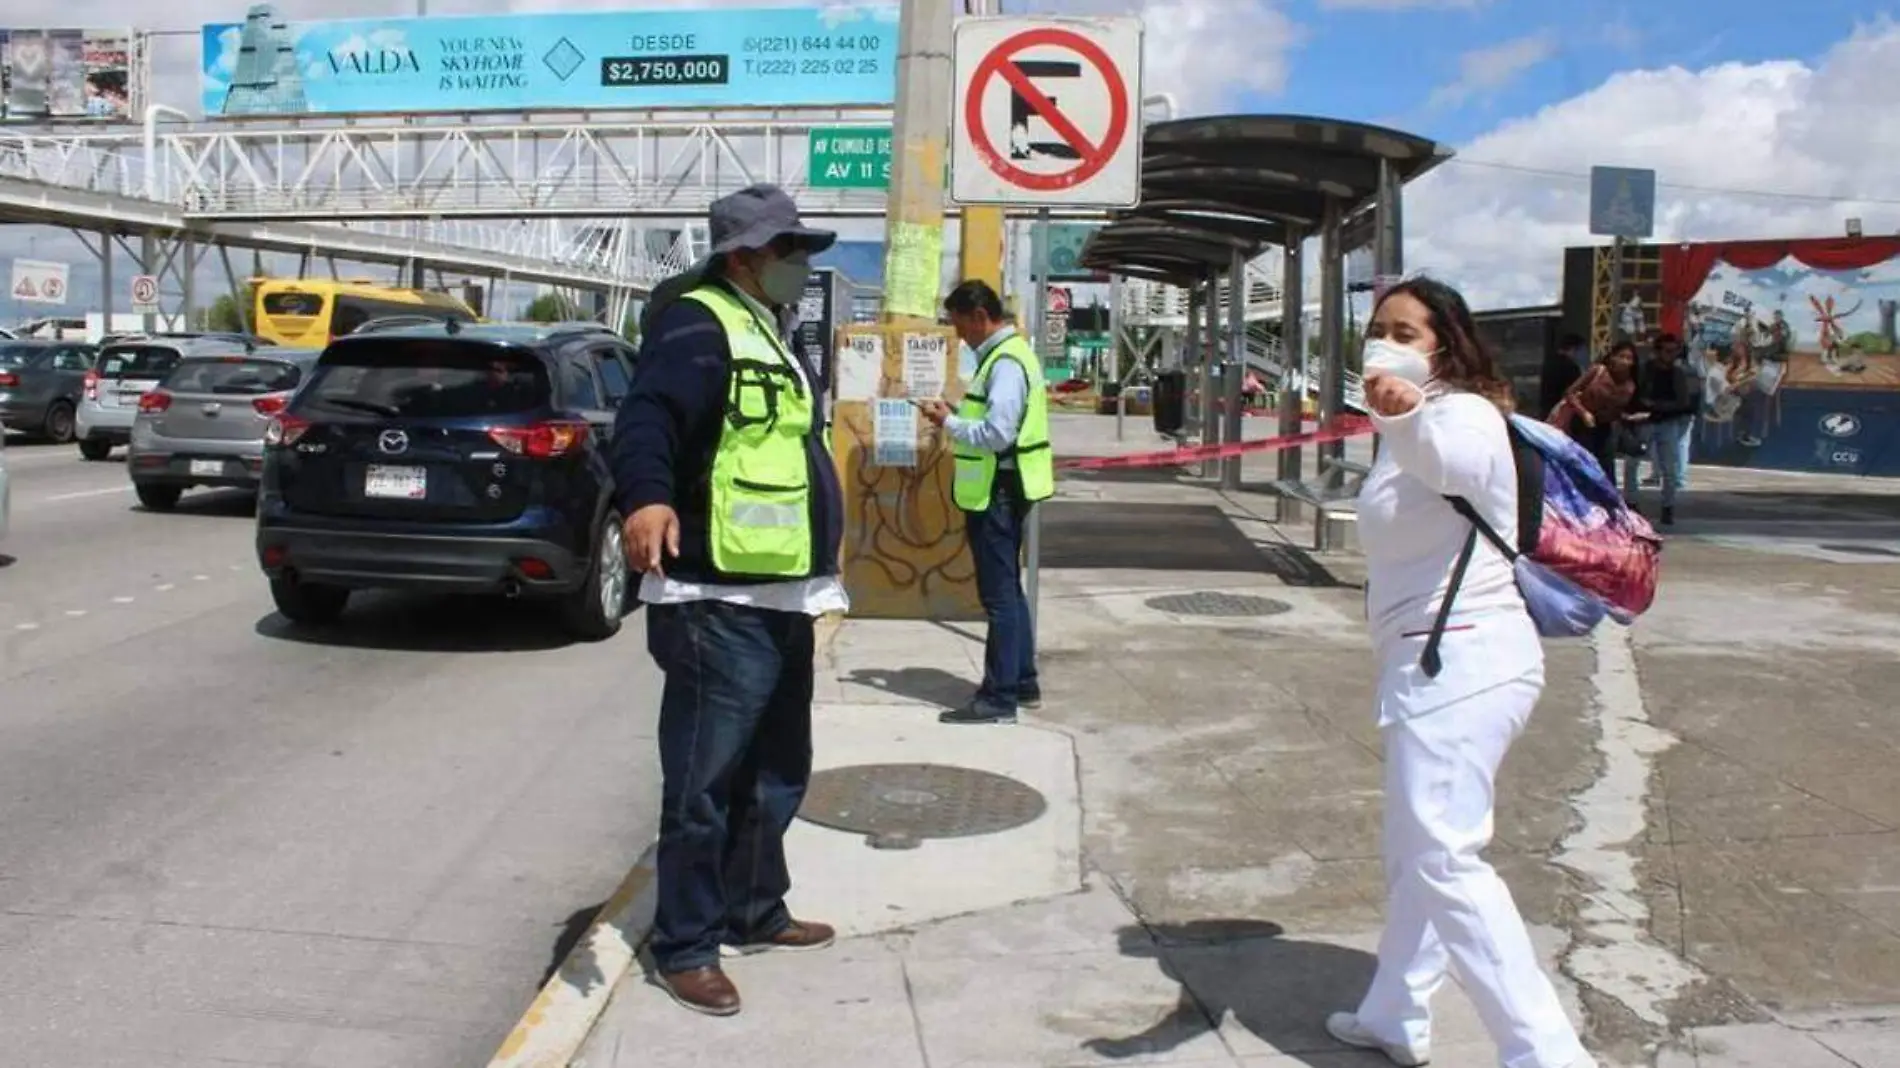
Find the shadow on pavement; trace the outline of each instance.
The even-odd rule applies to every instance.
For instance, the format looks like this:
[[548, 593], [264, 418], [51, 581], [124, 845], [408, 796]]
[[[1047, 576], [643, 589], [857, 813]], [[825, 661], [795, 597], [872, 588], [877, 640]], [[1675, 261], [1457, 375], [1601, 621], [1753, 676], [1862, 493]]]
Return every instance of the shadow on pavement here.
[[337, 624], [320, 627], [299, 626], [274, 611], [259, 620], [254, 631], [265, 638], [310, 645], [411, 652], [478, 653], [549, 651], [573, 644], [554, 617], [552, 606], [534, 602], [461, 596], [442, 597], [378, 592], [358, 592]]
[[948, 671], [927, 667], [911, 667], [891, 670], [877, 669], [855, 669], [844, 678], [845, 682], [879, 691], [902, 699], [951, 708], [959, 707], [970, 700], [976, 688], [976, 683]]
[[1232, 523], [1219, 507], [1054, 500], [1044, 504], [1040, 566], [1049, 569], [1122, 569], [1156, 571], [1260, 572], [1272, 569], [1270, 560]]
[[1141, 1033], [1092, 1039], [1083, 1045], [1095, 1054], [1117, 1060], [1166, 1054], [1205, 1033], [1217, 1031], [1229, 1014], [1236, 1024], [1294, 1061], [1337, 1068], [1343, 1047], [1326, 1035], [1323, 1024], [1327, 1014], [1356, 1007], [1372, 977], [1376, 959], [1369, 953], [1332, 944], [1284, 938], [1281, 926], [1265, 921], [1210, 919], [1178, 924], [1123, 928], [1118, 939], [1124, 956], [1154, 959], [1165, 975], [1180, 985], [1179, 999], [1172, 1013]]
[[[574, 951], [607, 903], [601, 903], [576, 911], [567, 918], [553, 947], [551, 959], [537, 986], [537, 990], [545, 986], [561, 969], [569, 954]], [[604, 980], [596, 964], [592, 973], [596, 982]], [[577, 969], [582, 962], [576, 959]], [[588, 988], [583, 988], [582, 992], [586, 993]]]
[[253, 518], [256, 512], [257, 496], [254, 491], [232, 489], [188, 492], [169, 513], [157, 512], [142, 505], [133, 505], [133, 511], [159, 515], [184, 515], [233, 518]]

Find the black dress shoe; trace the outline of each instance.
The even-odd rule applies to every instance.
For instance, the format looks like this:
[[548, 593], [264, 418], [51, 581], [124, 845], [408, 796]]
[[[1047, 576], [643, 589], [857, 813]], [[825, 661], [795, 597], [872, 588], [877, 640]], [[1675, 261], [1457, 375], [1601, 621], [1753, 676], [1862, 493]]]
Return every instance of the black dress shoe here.
[[941, 713], [939, 718], [941, 724], [959, 725], [1014, 724], [1017, 720], [1017, 712], [978, 701], [958, 709]]

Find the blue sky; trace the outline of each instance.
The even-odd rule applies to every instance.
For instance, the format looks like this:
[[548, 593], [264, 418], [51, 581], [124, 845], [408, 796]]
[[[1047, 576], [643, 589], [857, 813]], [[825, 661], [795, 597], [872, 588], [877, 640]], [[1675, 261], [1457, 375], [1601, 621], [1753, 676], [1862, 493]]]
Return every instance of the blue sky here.
[[[1879, 10], [1874, 4], [1844, 0], [1662, 0], [1645, 4], [1595, 0], [1480, 0], [1468, 8], [1447, 10], [1420, 0], [1399, 11], [1407, 0], [1357, 0], [1365, 7], [1342, 8], [1339, 0], [1294, 0], [1285, 7], [1306, 38], [1290, 55], [1290, 77], [1283, 95], [1247, 94], [1244, 110], [1291, 111], [1383, 122], [1457, 145], [1510, 120], [1588, 91], [1623, 69], [1679, 66], [1696, 69], [1727, 61], [1814, 60]], [[1496, 63], [1474, 58], [1466, 70], [1465, 56], [1495, 50]], [[1526, 64], [1514, 72], [1513, 55]]]

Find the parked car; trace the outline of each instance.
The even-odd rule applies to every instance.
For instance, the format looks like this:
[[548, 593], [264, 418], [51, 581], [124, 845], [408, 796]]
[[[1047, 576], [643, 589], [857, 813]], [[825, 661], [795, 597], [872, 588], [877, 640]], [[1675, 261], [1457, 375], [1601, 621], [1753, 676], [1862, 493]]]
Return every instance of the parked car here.
[[274, 417], [284, 410], [320, 352], [274, 348], [250, 353], [185, 357], [157, 387], [140, 395], [129, 441], [128, 470], [140, 502], [151, 511], [170, 511], [186, 490], [197, 486], [256, 489], [260, 485], [265, 437]]
[[77, 433], [81, 455], [91, 461], [106, 461], [115, 446], [128, 444], [141, 397], [154, 388], [186, 357], [242, 355], [253, 350], [237, 335], [176, 336], [138, 335], [104, 345], [83, 384], [83, 393], [77, 413]]
[[581, 640], [603, 640], [619, 631], [631, 581], [605, 448], [615, 412], [631, 381], [634, 351], [613, 334], [573, 327], [450, 323], [344, 336], [327, 348], [308, 381], [268, 433], [258, 514], [257, 552], [279, 612], [299, 625], [334, 622], [356, 589], [390, 588], [554, 599], [567, 630]]
[[0, 421], [12, 429], [40, 435], [62, 444], [74, 440], [76, 412], [82, 395], [85, 377], [97, 354], [92, 346], [78, 342], [30, 341], [0, 341]]

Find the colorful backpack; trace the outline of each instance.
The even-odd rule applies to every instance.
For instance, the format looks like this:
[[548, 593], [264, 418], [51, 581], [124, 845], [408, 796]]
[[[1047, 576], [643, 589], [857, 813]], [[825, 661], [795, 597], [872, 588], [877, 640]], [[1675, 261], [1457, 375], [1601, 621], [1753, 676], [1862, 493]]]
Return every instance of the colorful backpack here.
[[1659, 580], [1662, 540], [1645, 519], [1629, 508], [1611, 478], [1590, 453], [1557, 428], [1519, 415], [1510, 415], [1507, 424], [1519, 483], [1519, 536], [1515, 545], [1506, 542], [1462, 497], [1446, 499], [1474, 527], [1456, 563], [1421, 661], [1429, 677], [1438, 674], [1439, 643], [1480, 534], [1512, 562], [1518, 587], [1541, 636], [1572, 637], [1587, 635], [1606, 617], [1627, 626], [1652, 605]]

